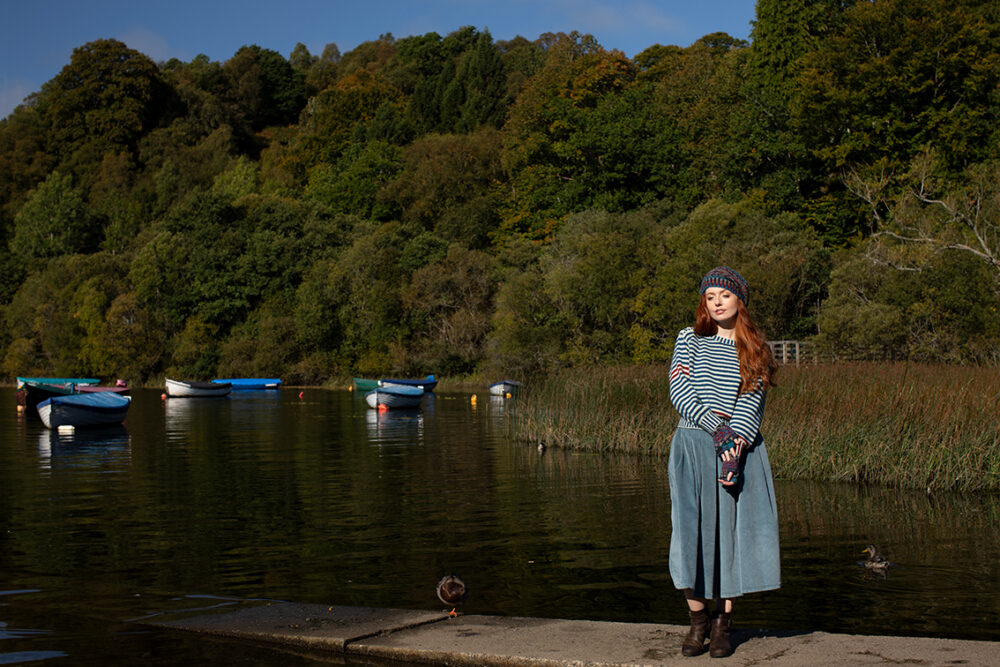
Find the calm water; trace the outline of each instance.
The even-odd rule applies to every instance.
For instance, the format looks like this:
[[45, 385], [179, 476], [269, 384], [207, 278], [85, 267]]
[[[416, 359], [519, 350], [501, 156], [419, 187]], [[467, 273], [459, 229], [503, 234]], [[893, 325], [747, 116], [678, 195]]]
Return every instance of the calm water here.
[[[517, 406], [480, 393], [475, 407], [466, 393], [428, 396], [421, 412], [375, 413], [351, 392], [308, 389], [237, 393], [226, 399], [161, 399], [159, 390], [137, 390], [125, 428], [69, 435], [48, 432], [36, 418], [17, 416], [13, 389], [2, 388], [0, 397], [0, 484], [0, 663], [69, 656], [75, 664], [129, 663], [168, 664], [224, 659], [231, 664], [310, 664], [310, 657], [158, 630], [125, 621], [154, 613], [211, 604], [215, 598], [262, 598], [361, 606], [440, 609], [434, 586], [443, 573], [461, 574], [472, 590], [466, 613], [686, 624], [683, 597], [673, 589], [666, 569], [669, 535], [669, 495], [665, 462], [537, 450], [508, 439], [505, 412]], [[1000, 499], [994, 496], [941, 496], [839, 485], [778, 483], [784, 588], [740, 600], [734, 619], [741, 627], [936, 636], [1000, 640], [1000, 581], [995, 572], [1000, 553]], [[860, 565], [862, 549], [872, 541], [895, 563], [884, 578], [869, 577]]]

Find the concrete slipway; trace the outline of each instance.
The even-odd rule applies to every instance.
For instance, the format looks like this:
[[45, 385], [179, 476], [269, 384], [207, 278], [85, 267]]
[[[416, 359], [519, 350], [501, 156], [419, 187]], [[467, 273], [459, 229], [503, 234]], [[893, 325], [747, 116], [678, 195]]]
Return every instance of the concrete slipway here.
[[621, 665], [640, 666], [717, 664], [793, 666], [884, 665], [1000, 665], [1000, 642], [923, 638], [845, 635], [816, 632], [799, 632], [734, 629], [735, 655], [725, 659], [711, 659], [707, 653], [690, 659], [681, 656], [679, 648], [687, 626], [646, 623], [629, 623], [467, 615], [451, 618], [444, 612], [317, 605], [258, 600], [234, 602], [227, 607], [189, 611], [137, 620], [152, 625], [278, 645], [286, 650], [330, 657], [331, 661], [358, 664], [417, 663], [470, 666], [580, 667]]

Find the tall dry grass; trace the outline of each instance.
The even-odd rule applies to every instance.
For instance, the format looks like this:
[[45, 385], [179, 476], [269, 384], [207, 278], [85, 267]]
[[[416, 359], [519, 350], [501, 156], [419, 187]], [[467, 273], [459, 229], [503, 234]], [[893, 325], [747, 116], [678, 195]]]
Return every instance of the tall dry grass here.
[[[1000, 491], [1000, 368], [961, 367], [942, 365], [860, 362], [781, 368], [778, 377], [779, 386], [769, 392], [762, 431], [776, 478], [864, 482], [904, 487], [974, 491]], [[531, 380], [520, 397], [513, 424], [517, 438], [561, 447], [665, 456], [678, 417], [669, 400], [665, 367], [659, 366], [617, 368], [567, 369]]]

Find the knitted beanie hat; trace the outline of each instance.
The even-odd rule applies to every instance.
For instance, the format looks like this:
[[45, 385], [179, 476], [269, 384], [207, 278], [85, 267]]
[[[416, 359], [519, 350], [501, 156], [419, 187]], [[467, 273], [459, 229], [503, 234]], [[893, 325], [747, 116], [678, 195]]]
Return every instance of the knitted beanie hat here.
[[709, 287], [715, 287], [728, 290], [733, 293], [746, 305], [748, 305], [749, 299], [749, 286], [746, 280], [736, 271], [726, 266], [715, 267], [705, 275], [700, 284], [700, 293], [703, 294]]

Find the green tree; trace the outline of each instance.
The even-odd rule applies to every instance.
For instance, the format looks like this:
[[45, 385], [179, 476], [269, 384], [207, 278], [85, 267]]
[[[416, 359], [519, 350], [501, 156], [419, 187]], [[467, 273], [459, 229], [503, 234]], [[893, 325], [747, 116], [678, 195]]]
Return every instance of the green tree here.
[[338, 256], [327, 283], [339, 286], [337, 300], [334, 304], [342, 338], [338, 353], [344, 364], [355, 368], [360, 372], [378, 374], [408, 370], [405, 355], [399, 354], [407, 333], [400, 298], [400, 290], [405, 283], [407, 275], [399, 261], [408, 237], [399, 223], [387, 223], [379, 226], [363, 226], [356, 229], [354, 242]]
[[241, 111], [251, 129], [257, 131], [271, 125], [287, 125], [296, 121], [306, 99], [305, 78], [301, 71], [296, 70], [280, 53], [253, 45], [241, 47], [222, 68], [228, 79], [232, 104]]
[[96, 343], [101, 353], [99, 371], [102, 375], [127, 379], [134, 383], [149, 379], [161, 369], [166, 341], [161, 323], [157, 322], [152, 314], [140, 306], [134, 294], [125, 291], [114, 298], [104, 314], [104, 325], [99, 331]]
[[59, 155], [62, 160], [84, 165], [100, 160], [105, 152], [134, 151], [141, 137], [162, 121], [163, 113], [171, 110], [171, 93], [155, 64], [148, 57], [116, 40], [102, 38], [74, 49], [70, 63], [63, 68], [58, 75], [44, 85], [38, 100], [38, 109], [47, 122], [48, 149]]
[[299, 73], [306, 74], [311, 67], [320, 59], [316, 56], [313, 56], [302, 42], [297, 42], [289, 56], [289, 64]]
[[382, 77], [364, 70], [358, 70], [337, 81], [335, 85], [321, 92], [303, 115], [303, 122], [296, 143], [296, 149], [302, 156], [301, 161], [309, 167], [319, 163], [335, 164], [349, 143], [357, 126], [366, 124], [375, 119], [378, 112], [386, 102], [393, 103], [400, 99], [401, 93]]
[[412, 351], [412, 363], [417, 367], [437, 369], [441, 373], [470, 373], [483, 358], [486, 340], [490, 331], [493, 308], [493, 299], [498, 277], [494, 260], [482, 251], [470, 250], [455, 244], [448, 248], [447, 256], [441, 260], [424, 266], [413, 273], [407, 286], [401, 293], [402, 304], [412, 323], [413, 332], [408, 345]]
[[288, 377], [288, 372], [299, 360], [301, 352], [296, 344], [295, 321], [285, 300], [274, 299], [262, 303], [247, 320], [235, 328], [221, 346], [218, 374], [227, 377]]
[[94, 221], [91, 227], [103, 229], [102, 249], [114, 254], [122, 253], [129, 249], [141, 227], [146, 208], [142, 199], [133, 193], [137, 172], [136, 166], [130, 156], [124, 153], [113, 154], [109, 152], [90, 176], [88, 214]]
[[378, 196], [378, 200], [402, 210], [402, 221], [436, 233], [439, 237], [482, 248], [488, 243], [487, 234], [495, 227], [497, 219], [492, 194], [502, 174], [500, 159], [501, 137], [495, 129], [485, 127], [470, 135], [428, 135], [415, 141], [403, 150], [401, 171], [394, 180], [386, 184]]
[[45, 375], [73, 376], [103, 374], [107, 350], [102, 345], [105, 315], [111, 303], [124, 290], [121, 261], [103, 252], [90, 255], [73, 255], [52, 259], [42, 268], [34, 272], [21, 284], [4, 313], [5, 324], [11, 340], [4, 362], [4, 371], [9, 375], [23, 375], [31, 370], [40, 371]]
[[741, 190], [741, 177], [745, 163], [735, 151], [741, 140], [734, 128], [745, 109], [739, 90], [743, 76], [742, 63], [745, 58], [746, 44], [724, 33], [713, 33], [703, 37], [678, 53], [661, 54], [662, 61], [645, 72], [642, 81], [650, 81], [654, 88], [652, 106], [660, 112], [659, 129], [652, 140], [644, 144], [636, 137], [637, 147], [653, 154], [643, 162], [655, 164], [655, 149], [663, 154], [659, 181], [669, 186], [662, 195], [677, 200], [687, 207], [692, 207], [712, 197], [735, 197]]
[[595, 211], [571, 215], [541, 257], [540, 263], [545, 289], [559, 315], [557, 319], [563, 328], [558, 337], [563, 343], [562, 359], [569, 364], [592, 364], [604, 362], [625, 363], [631, 360], [630, 346], [626, 337], [633, 323], [635, 309], [634, 300], [639, 287], [636, 281], [644, 248], [662, 233], [662, 229], [648, 216], [641, 213], [618, 215]]
[[454, 130], [461, 132], [470, 132], [484, 125], [499, 128], [505, 119], [508, 103], [505, 66], [500, 53], [494, 44], [489, 32], [485, 31], [478, 36], [474, 47], [463, 56], [456, 78], [451, 85], [461, 89], [460, 115]]
[[941, 177], [948, 174], [937, 153], [926, 153], [916, 158], [908, 172], [900, 178], [877, 167], [853, 172], [846, 178], [849, 189], [870, 207], [872, 219], [872, 247], [878, 250], [871, 255], [887, 265], [905, 271], [921, 271], [939, 255], [949, 253], [960, 254], [982, 264], [992, 277], [992, 290], [1000, 297], [1000, 166], [1000, 159], [972, 165], [956, 180]]
[[492, 330], [488, 343], [489, 359], [488, 364], [498, 371], [521, 376], [544, 369], [553, 369], [559, 366], [561, 354], [564, 350], [561, 337], [565, 329], [553, 300], [543, 287], [543, 275], [537, 264], [531, 264], [524, 270], [508, 271], [496, 294], [496, 309], [492, 322]]
[[226, 329], [242, 319], [251, 308], [252, 287], [237, 268], [247, 248], [247, 230], [241, 226], [240, 212], [223, 197], [202, 193], [197, 193], [172, 211], [136, 255], [129, 270], [129, 279], [141, 306], [153, 312], [162, 312], [170, 334], [184, 326], [188, 319], [197, 315], [206, 328], [196, 330], [199, 336], [209, 329], [215, 332]]
[[[833, 34], [803, 59], [797, 82], [800, 92], [793, 106], [793, 126], [818, 159], [816, 191], [840, 194], [836, 203], [849, 207], [852, 203], [840, 180], [850, 169], [882, 161], [887, 170], [901, 174], [915, 157], [929, 148], [938, 149], [947, 169], [956, 174], [972, 163], [997, 158], [999, 104], [996, 93], [1000, 80], [1000, 26], [994, 4], [971, 0], [952, 2], [937, 0], [917, 5], [901, 0], [856, 3], [844, 12], [844, 29]], [[863, 209], [855, 209], [851, 218], [839, 221], [839, 237], [865, 230]]]
[[363, 124], [357, 125], [352, 139], [358, 143], [381, 141], [398, 146], [403, 146], [411, 142], [415, 136], [415, 131], [412, 125], [400, 110], [398, 105], [387, 101], [380, 106], [371, 120]]
[[226, 170], [215, 177], [212, 187], [212, 192], [228, 197], [231, 202], [259, 191], [259, 165], [244, 156], [240, 156], [231, 161], [230, 165]]
[[312, 170], [304, 195], [322, 203], [331, 210], [347, 214], [351, 213], [362, 217], [383, 220], [390, 219], [399, 209], [390, 202], [388, 206], [377, 198], [379, 191], [397, 175], [402, 167], [402, 148], [379, 141], [374, 141], [363, 144], [353, 144], [343, 155], [336, 166], [320, 165]]
[[23, 261], [59, 256], [94, 249], [98, 242], [99, 230], [95, 229], [89, 216], [82, 191], [74, 187], [72, 175], [54, 171], [29, 197], [15, 218], [13, 237], [10, 242], [11, 251]]
[[44, 180], [56, 165], [56, 159], [47, 150], [47, 137], [44, 118], [35, 106], [22, 105], [0, 122], [0, 243], [5, 246], [13, 231], [13, 219], [32, 189]]
[[170, 340], [172, 351], [169, 364], [164, 373], [169, 377], [180, 377], [207, 380], [216, 375], [220, 356], [218, 340], [218, 327], [195, 316], [186, 320], [182, 331]]
[[344, 301], [346, 280], [344, 275], [338, 271], [336, 262], [332, 259], [324, 258], [315, 262], [307, 271], [302, 282], [298, 287], [294, 299], [293, 317], [294, 325], [294, 340], [302, 349], [332, 353], [339, 349], [343, 337], [343, 330], [338, 315], [338, 311]]
[[503, 166], [510, 177], [506, 185], [503, 234], [523, 234], [532, 238], [543, 238], [557, 228], [569, 213], [586, 208], [590, 184], [580, 178], [583, 160], [573, 140], [575, 133], [588, 122], [588, 117], [604, 98], [621, 93], [634, 78], [634, 67], [620, 52], [606, 52], [590, 37], [574, 34], [554, 36], [544, 67], [530, 80], [512, 106], [504, 130]]
[[920, 271], [887, 270], [884, 250], [868, 239], [856, 249], [839, 253], [830, 277], [829, 296], [823, 301], [818, 318], [820, 335], [816, 338], [828, 352], [841, 359], [936, 361], [995, 364], [998, 360], [996, 341], [1000, 335], [1000, 295], [993, 288], [996, 279], [986, 264], [967, 253], [944, 253], [931, 255], [923, 263]]
[[305, 83], [308, 97], [312, 97], [317, 93], [327, 88], [335, 82], [338, 72], [338, 66], [341, 56], [338, 46], [334, 43], [328, 43], [324, 48], [321, 54], [311, 66], [306, 73]]

